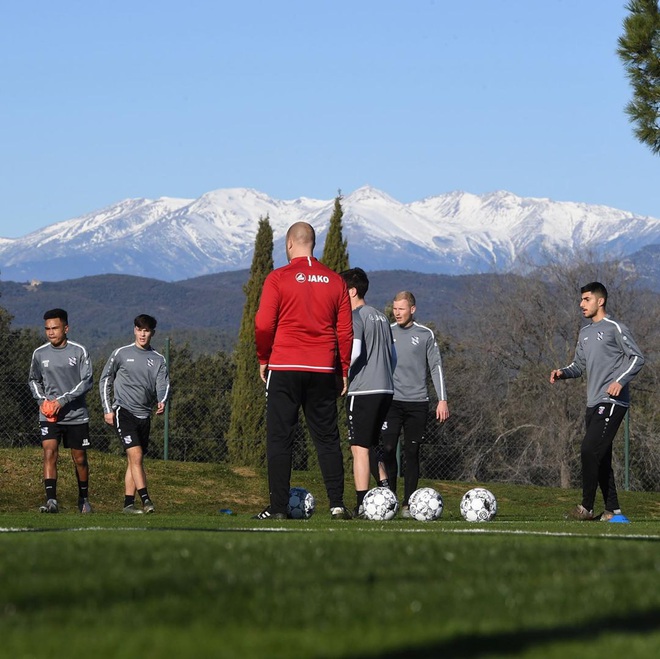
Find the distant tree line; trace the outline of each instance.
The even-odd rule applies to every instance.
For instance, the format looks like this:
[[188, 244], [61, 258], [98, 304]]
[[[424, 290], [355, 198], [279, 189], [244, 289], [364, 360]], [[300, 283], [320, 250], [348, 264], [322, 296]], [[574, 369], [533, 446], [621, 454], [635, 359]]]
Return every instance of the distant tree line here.
[[0, 445], [10, 446], [21, 445], [28, 441], [30, 433], [29, 428], [35, 424], [36, 407], [32, 402], [27, 385], [28, 371], [32, 352], [39, 342], [39, 338], [35, 330], [11, 328], [12, 317], [4, 308], [0, 306], [0, 366], [1, 370], [0, 381]]

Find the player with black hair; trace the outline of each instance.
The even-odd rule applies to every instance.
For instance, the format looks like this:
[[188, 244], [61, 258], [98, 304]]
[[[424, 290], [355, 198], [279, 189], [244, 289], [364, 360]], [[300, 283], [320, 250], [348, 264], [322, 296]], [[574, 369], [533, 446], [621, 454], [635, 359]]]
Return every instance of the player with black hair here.
[[563, 379], [581, 377], [585, 372], [587, 377], [587, 389], [586, 432], [581, 445], [582, 480], [582, 502], [568, 512], [567, 517], [578, 520], [590, 520], [598, 518], [594, 515], [594, 504], [598, 486], [603, 494], [605, 510], [599, 517], [603, 521], [609, 521], [622, 514], [619, 503], [612, 465], [612, 445], [618, 429], [630, 405], [629, 384], [641, 369], [645, 359], [627, 327], [607, 315], [606, 307], [608, 294], [604, 285], [599, 282], [592, 282], [582, 287], [580, 307], [583, 317], [592, 321], [580, 330], [573, 362], [564, 368], [553, 370], [550, 375], [550, 383]]
[[89, 500], [89, 470], [87, 450], [90, 446], [89, 433], [89, 415], [86, 403], [86, 394], [93, 385], [92, 364], [85, 346], [68, 339], [68, 314], [64, 309], [56, 308], [44, 312], [45, 331], [48, 342], [33, 351], [29, 376], [29, 385], [33, 396], [39, 403], [39, 418], [43, 451], [43, 470], [46, 501], [39, 511], [46, 513], [58, 513], [57, 486], [58, 473], [57, 468], [59, 444], [70, 449], [78, 484], [78, 508], [81, 513], [91, 513], [92, 509]]
[[[106, 423], [115, 427], [127, 457], [127, 467], [125, 475], [125, 495], [123, 509], [124, 513], [154, 513], [155, 507], [149, 496], [143, 460], [149, 445], [152, 410], [156, 406], [156, 414], [164, 413], [170, 390], [169, 376], [165, 357], [153, 349], [151, 342], [156, 330], [157, 321], [152, 315], [140, 314], [134, 320], [134, 342], [115, 350], [107, 361], [100, 378], [99, 389]], [[135, 506], [135, 492], [141, 498], [142, 510]]]
[[[353, 469], [357, 503], [355, 513], [360, 518], [363, 514], [363, 500], [369, 488], [371, 462], [370, 457], [378, 445], [382, 426], [394, 394], [393, 373], [396, 366], [396, 353], [388, 319], [382, 312], [367, 304], [365, 299], [369, 284], [367, 275], [362, 268], [352, 268], [341, 273], [346, 283], [351, 302], [354, 334], [346, 407], [349, 441], [353, 458]], [[381, 462], [376, 470], [378, 485], [388, 487], [387, 475]]]

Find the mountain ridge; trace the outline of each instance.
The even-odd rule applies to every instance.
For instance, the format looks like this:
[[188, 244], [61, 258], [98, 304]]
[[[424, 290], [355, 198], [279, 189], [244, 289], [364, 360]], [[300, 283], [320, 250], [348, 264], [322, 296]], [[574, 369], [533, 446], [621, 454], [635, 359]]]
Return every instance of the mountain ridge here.
[[[660, 220], [604, 206], [520, 196], [504, 190], [478, 195], [459, 190], [404, 204], [373, 186], [363, 186], [342, 198], [343, 230], [352, 263], [368, 270], [398, 269], [452, 275], [513, 271], [523, 262], [538, 264], [555, 254], [570, 254], [584, 250], [603, 255], [631, 258], [638, 252], [660, 243]], [[249, 267], [259, 219], [268, 215], [273, 230], [275, 266], [284, 263], [283, 241], [288, 226], [297, 221], [307, 221], [317, 229], [318, 253], [326, 235], [335, 200], [306, 199], [278, 200], [251, 188], [225, 188], [208, 192], [195, 199], [164, 197], [157, 199], [128, 199], [73, 219], [58, 222], [20, 238], [0, 239], [0, 273], [4, 279], [57, 281], [101, 274], [127, 274], [174, 281]]]

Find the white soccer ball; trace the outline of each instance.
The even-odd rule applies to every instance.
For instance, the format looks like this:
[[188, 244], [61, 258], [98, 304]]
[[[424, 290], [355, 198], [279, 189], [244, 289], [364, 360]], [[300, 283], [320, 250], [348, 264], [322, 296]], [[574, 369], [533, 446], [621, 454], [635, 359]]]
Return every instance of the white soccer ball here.
[[419, 521], [432, 521], [440, 518], [443, 511], [443, 499], [438, 491], [430, 487], [424, 487], [416, 490], [409, 498], [409, 510], [411, 517]]
[[463, 517], [466, 521], [475, 522], [484, 522], [491, 521], [495, 516], [497, 512], [497, 502], [495, 496], [488, 489], [478, 487], [472, 489], [465, 493], [460, 504], [460, 510]]
[[394, 518], [398, 510], [398, 502], [395, 494], [389, 488], [383, 487], [377, 487], [368, 491], [363, 502], [364, 518], [376, 521], [386, 521]]
[[313, 514], [315, 510], [315, 498], [309, 491], [301, 487], [291, 487], [289, 493], [289, 501], [287, 507], [287, 513], [289, 518], [296, 519], [309, 519]]

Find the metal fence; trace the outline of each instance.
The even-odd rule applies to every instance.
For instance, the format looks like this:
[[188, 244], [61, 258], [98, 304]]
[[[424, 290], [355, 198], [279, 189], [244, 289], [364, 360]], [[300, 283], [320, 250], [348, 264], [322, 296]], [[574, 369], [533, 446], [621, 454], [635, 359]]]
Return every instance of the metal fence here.
[[[430, 404], [426, 438], [420, 449], [421, 477], [435, 480], [483, 482], [504, 482], [561, 487], [580, 487], [580, 464], [579, 451], [583, 421], [579, 412], [571, 422], [570, 428], [559, 426], [537, 410], [527, 419], [504, 419], [486, 414], [480, 399], [476, 399], [477, 385], [461, 384], [457, 373], [455, 386], [450, 396], [451, 418], [441, 426], [432, 415], [436, 405]], [[152, 441], [149, 451], [150, 458], [203, 462], [225, 462], [239, 466], [232, 456], [253, 454], [253, 465], [265, 464], [265, 437], [229, 437], [231, 386], [229, 381], [224, 389], [212, 393], [225, 404], [209, 406], [200, 401], [195, 405], [183, 396], [174, 395], [165, 415], [153, 418]], [[652, 422], [622, 427], [615, 442], [614, 462], [618, 483], [628, 490], [660, 490], [660, 433]], [[32, 398], [26, 381], [2, 381], [4, 391], [13, 393], [0, 404], [0, 448], [40, 446], [36, 400]], [[105, 424], [95, 382], [95, 389], [89, 392], [87, 400], [90, 411], [90, 437], [93, 450], [122, 454], [122, 449], [113, 429]], [[318, 470], [316, 455], [302, 423], [295, 442], [294, 469]], [[350, 470], [350, 451], [346, 442], [345, 419], [342, 409], [339, 416], [346, 467]], [[448, 383], [452, 383], [452, 364], [449, 358], [446, 370]], [[231, 451], [231, 443], [253, 450]], [[400, 472], [405, 473], [405, 463], [401, 452]], [[176, 382], [177, 372], [171, 372], [172, 381]]]

